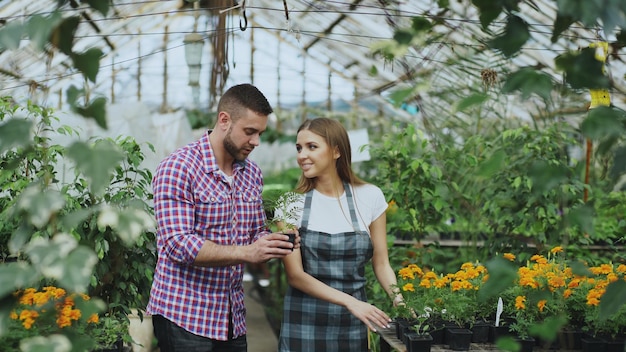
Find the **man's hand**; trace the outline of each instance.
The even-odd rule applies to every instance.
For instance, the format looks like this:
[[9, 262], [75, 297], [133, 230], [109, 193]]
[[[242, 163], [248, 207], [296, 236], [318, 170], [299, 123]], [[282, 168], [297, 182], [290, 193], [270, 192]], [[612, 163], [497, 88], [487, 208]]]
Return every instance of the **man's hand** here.
[[[247, 247], [247, 262], [254, 263], [262, 263], [275, 258], [281, 258], [291, 253], [296, 248], [300, 248], [300, 238], [296, 230], [291, 230], [283, 232], [272, 233], [262, 237]], [[295, 235], [294, 243], [291, 243], [289, 234]]]

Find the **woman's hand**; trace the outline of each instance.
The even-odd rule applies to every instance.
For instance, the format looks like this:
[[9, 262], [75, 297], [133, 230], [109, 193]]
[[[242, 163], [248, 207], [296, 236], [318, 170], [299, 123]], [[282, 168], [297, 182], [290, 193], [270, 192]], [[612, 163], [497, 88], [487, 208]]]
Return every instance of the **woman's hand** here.
[[368, 326], [371, 331], [376, 331], [380, 328], [389, 328], [391, 320], [387, 314], [373, 305], [356, 299], [345, 307], [355, 316], [363, 322]]

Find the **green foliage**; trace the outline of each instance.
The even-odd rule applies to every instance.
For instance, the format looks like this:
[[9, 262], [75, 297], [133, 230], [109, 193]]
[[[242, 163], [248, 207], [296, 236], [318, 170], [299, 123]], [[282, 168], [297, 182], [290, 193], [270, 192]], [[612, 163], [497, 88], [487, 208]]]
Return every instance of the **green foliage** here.
[[[0, 321], [6, 321], [12, 306], [8, 298], [18, 289], [37, 285], [41, 282], [51, 282], [72, 292], [86, 292], [105, 301], [109, 315], [123, 320], [132, 308], [144, 309], [147, 301], [156, 260], [154, 226], [150, 202], [152, 195], [149, 188], [152, 176], [150, 172], [140, 167], [144, 157], [140, 146], [131, 138], [95, 139], [89, 143], [75, 142], [66, 147], [51, 142], [55, 133], [73, 136], [77, 133], [68, 126], [52, 127], [58, 120], [52, 114], [52, 110], [29, 104], [25, 107], [14, 106], [9, 99], [1, 99], [0, 111], [0, 140], [8, 141], [0, 155], [0, 209], [0, 248], [3, 260], [15, 261], [1, 266], [3, 284], [0, 296], [4, 303], [0, 312]], [[19, 130], [22, 134], [13, 139], [7, 136], [17, 131], [6, 129], [7, 125], [15, 126], [17, 121], [32, 128]], [[74, 178], [65, 174], [60, 179], [59, 170], [74, 170]], [[0, 323], [0, 335], [5, 334], [7, 325]], [[65, 335], [77, 343], [72, 331], [68, 330]]]
[[424, 234], [442, 221], [449, 212], [448, 198], [450, 193], [431, 146], [422, 133], [413, 126], [409, 125], [399, 133], [389, 134], [385, 136], [381, 145], [369, 149], [378, 166], [378, 172], [374, 177], [372, 182], [382, 188], [388, 200], [393, 202], [398, 209], [388, 221], [390, 233], [407, 233], [417, 239], [422, 238]]
[[[47, 55], [65, 55], [71, 61], [71, 66], [83, 75], [86, 86], [90, 82], [95, 84], [100, 67], [100, 61], [103, 56], [102, 50], [95, 47], [87, 48], [83, 51], [76, 51], [74, 45], [79, 26], [89, 25], [76, 16], [66, 16], [65, 6], [77, 7], [83, 4], [107, 17], [112, 4], [108, 1], [90, 0], [80, 0], [71, 3], [66, 0], [56, 1], [56, 8], [45, 15], [37, 14], [30, 15], [24, 22], [22, 18], [10, 19], [7, 24], [0, 29], [0, 50], [13, 50], [19, 48], [23, 39], [31, 43], [33, 48]], [[95, 119], [99, 126], [106, 129], [105, 98], [97, 97], [90, 102], [89, 88], [80, 89], [72, 85], [67, 91], [67, 100], [72, 110], [86, 117]], [[80, 103], [78, 98], [82, 98]]]
[[534, 237], [536, 244], [547, 243], [557, 244], [562, 241], [563, 231], [567, 229], [575, 234], [575, 229], [570, 229], [563, 216], [572, 208], [582, 204], [584, 185], [577, 173], [571, 168], [567, 148], [575, 143], [572, 137], [574, 133], [567, 126], [555, 124], [541, 131], [523, 128], [506, 131], [489, 146], [488, 154], [504, 156], [502, 167], [479, 184], [480, 203], [484, 217], [489, 218], [489, 227], [493, 232]]

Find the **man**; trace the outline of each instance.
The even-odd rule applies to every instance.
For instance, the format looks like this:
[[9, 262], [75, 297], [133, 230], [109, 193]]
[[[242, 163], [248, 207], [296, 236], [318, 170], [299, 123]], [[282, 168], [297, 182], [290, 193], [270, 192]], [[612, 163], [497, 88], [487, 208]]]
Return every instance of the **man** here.
[[[273, 111], [264, 95], [255, 87], [249, 84], [240, 84], [227, 90], [218, 103], [218, 113], [215, 127], [198, 140], [174, 152], [158, 165], [153, 180], [154, 201], [157, 224], [158, 259], [147, 312], [152, 315], [155, 335], [161, 352], [222, 351], [247, 351], [243, 281], [244, 263], [260, 263], [292, 253], [294, 245], [286, 242], [290, 237], [281, 233], [268, 233], [265, 224], [266, 220], [261, 197], [263, 183], [260, 168], [247, 157], [260, 142], [260, 137], [266, 128], [268, 117]], [[299, 237], [294, 247], [299, 247]]]

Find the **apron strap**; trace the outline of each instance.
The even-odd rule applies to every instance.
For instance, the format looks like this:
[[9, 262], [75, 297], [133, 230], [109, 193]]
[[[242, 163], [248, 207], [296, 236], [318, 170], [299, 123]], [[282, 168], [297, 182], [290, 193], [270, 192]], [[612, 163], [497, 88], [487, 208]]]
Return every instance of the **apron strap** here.
[[[344, 181], [344, 189], [346, 193], [346, 196], [350, 214], [352, 225], [355, 231], [360, 231], [360, 224], [359, 224], [355, 209], [352, 191], [350, 184]], [[310, 215], [312, 199], [313, 194], [313, 190], [306, 193], [303, 212], [301, 223], [301, 228], [306, 229], [308, 226], [308, 222]]]

